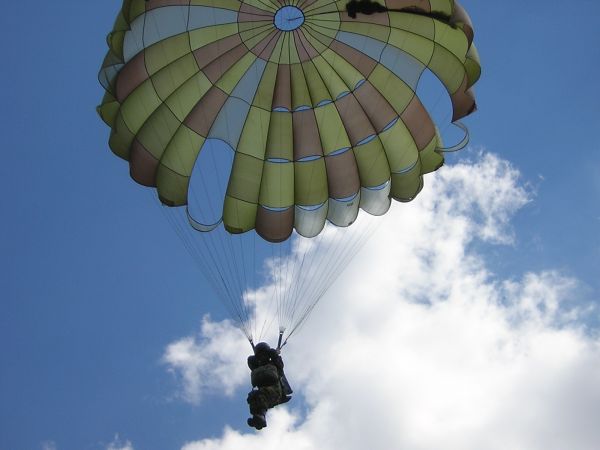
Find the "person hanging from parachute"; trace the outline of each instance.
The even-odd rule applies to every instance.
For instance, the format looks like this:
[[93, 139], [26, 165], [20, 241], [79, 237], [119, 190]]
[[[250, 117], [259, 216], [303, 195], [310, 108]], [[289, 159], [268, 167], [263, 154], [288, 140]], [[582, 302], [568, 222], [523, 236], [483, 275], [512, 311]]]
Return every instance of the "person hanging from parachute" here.
[[251, 381], [253, 388], [248, 394], [247, 401], [252, 416], [247, 421], [248, 425], [259, 430], [267, 426], [266, 417], [267, 410], [291, 400], [291, 395], [293, 392], [285, 375], [284, 370], [284, 364], [281, 355], [281, 344], [275, 349], [271, 348], [268, 343], [262, 342], [253, 346], [254, 354], [248, 357], [248, 365], [251, 371]]

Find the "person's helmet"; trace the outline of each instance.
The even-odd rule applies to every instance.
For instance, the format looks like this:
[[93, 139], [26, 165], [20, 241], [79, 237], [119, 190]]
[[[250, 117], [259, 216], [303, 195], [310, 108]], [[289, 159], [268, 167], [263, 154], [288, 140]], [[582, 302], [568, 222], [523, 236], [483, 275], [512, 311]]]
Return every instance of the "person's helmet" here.
[[263, 342], [259, 342], [261, 343], [256, 344], [254, 348], [254, 351], [256, 355], [264, 354], [265, 353], [271, 350], [271, 348], [268, 343]]

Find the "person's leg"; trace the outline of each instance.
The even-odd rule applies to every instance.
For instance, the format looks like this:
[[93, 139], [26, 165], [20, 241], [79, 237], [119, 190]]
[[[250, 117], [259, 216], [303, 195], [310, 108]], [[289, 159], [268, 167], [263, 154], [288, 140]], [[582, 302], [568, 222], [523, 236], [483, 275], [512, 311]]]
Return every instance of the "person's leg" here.
[[266, 412], [268, 408], [268, 401], [261, 387], [260, 389], [251, 391], [248, 395], [248, 399], [247, 400], [252, 417], [247, 420], [248, 425], [259, 430], [267, 426], [266, 421]]

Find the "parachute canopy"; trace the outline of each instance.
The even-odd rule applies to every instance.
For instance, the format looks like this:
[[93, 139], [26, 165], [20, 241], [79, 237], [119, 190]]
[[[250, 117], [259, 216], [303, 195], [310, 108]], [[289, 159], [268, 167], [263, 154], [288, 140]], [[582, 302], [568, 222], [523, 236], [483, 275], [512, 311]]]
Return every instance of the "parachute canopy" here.
[[114, 153], [129, 161], [131, 177], [140, 184], [155, 187], [162, 205], [185, 208], [161, 208], [186, 247], [234, 319], [250, 340], [262, 337], [272, 322], [279, 325], [280, 338], [287, 329], [286, 339], [297, 331], [331, 284], [374, 230], [362, 225], [347, 227], [360, 219], [359, 208], [374, 216], [387, 213], [392, 199], [410, 202], [423, 187], [423, 175], [442, 166], [444, 149], [439, 129], [451, 122], [434, 123], [417, 92], [423, 91], [422, 74], [432, 72], [443, 86], [442, 96], [450, 100], [452, 123], [476, 109], [471, 88], [481, 74], [477, 52], [473, 44], [473, 28], [466, 12], [454, 0], [386, 0], [375, 6], [367, 1], [293, 0], [125, 0], [108, 40], [109, 50], [98, 76], [107, 93], [97, 111], [111, 129], [109, 144]]
[[109, 49], [98, 78], [107, 91], [98, 113], [111, 128], [110, 147], [117, 155], [129, 161], [132, 178], [143, 185], [156, 186], [161, 202], [172, 207], [189, 204], [189, 183], [196, 160], [207, 140], [220, 140], [230, 147], [233, 156], [220, 218], [216, 223], [201, 223], [190, 216], [190, 222], [200, 231], [211, 231], [222, 222], [228, 233], [242, 233], [255, 229], [263, 239], [276, 243], [288, 239], [294, 229], [302, 236], [314, 237], [322, 231], [327, 220], [338, 226], [348, 226], [356, 219], [359, 207], [375, 216], [387, 212], [391, 198], [409, 202], [423, 188], [422, 176], [443, 164], [439, 131], [415, 93], [422, 73], [428, 69], [440, 79], [452, 100], [453, 122], [471, 113], [476, 105], [470, 88], [478, 80], [480, 69], [470, 19], [454, 0], [380, 0], [390, 11], [369, 15], [358, 13], [353, 20], [346, 11], [347, 1], [312, 0], [125, 0], [108, 40]]

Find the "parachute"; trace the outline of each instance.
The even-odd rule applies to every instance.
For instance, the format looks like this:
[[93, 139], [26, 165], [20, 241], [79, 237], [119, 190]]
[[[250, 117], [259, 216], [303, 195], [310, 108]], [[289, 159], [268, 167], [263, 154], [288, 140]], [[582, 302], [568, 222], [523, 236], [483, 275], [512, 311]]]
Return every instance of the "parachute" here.
[[387, 11], [349, 16], [346, 1], [312, 0], [126, 0], [107, 39], [109, 49], [98, 76], [106, 92], [97, 112], [110, 128], [109, 146], [115, 154], [129, 162], [130, 176], [139, 184], [155, 188], [163, 212], [229, 312], [251, 342], [259, 339], [276, 321], [280, 336], [286, 339], [297, 332], [324, 293], [369, 236], [378, 222], [351, 226], [362, 218], [361, 210], [374, 217], [386, 214], [393, 200], [409, 202], [423, 189], [423, 175], [437, 170], [444, 163], [444, 153], [464, 146], [469, 135], [456, 147], [443, 148], [439, 122], [435, 124], [416, 91], [425, 71], [437, 76], [452, 103], [452, 124], [476, 110], [472, 87], [481, 74], [471, 21], [463, 8], [453, 0], [380, 0]]

